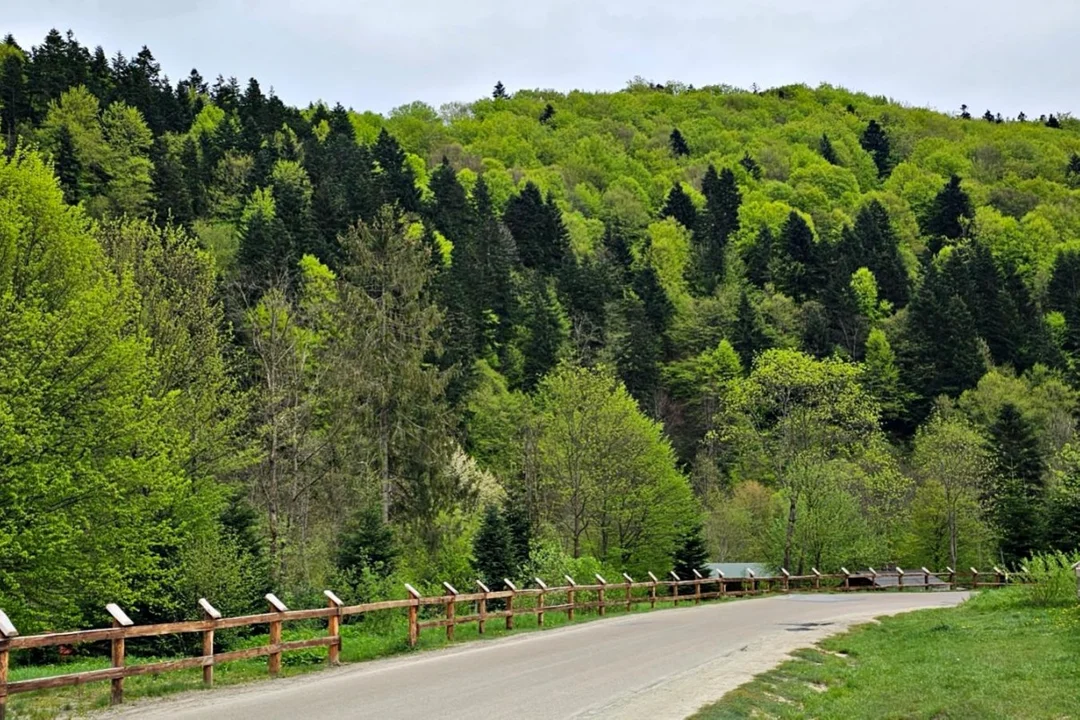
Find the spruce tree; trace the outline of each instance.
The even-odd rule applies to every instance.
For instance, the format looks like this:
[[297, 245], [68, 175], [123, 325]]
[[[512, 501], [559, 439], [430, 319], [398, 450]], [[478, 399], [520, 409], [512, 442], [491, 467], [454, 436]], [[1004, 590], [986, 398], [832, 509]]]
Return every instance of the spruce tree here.
[[521, 351], [523, 358], [523, 369], [522, 388], [532, 391], [539, 382], [559, 361], [563, 348], [569, 337], [569, 324], [564, 311], [555, 294], [542, 276], [536, 275], [530, 282], [524, 298], [524, 335]]
[[416, 212], [420, 210], [420, 193], [416, 185], [415, 175], [406, 160], [406, 156], [397, 141], [383, 128], [374, 145], [372, 154], [380, 170], [378, 177], [379, 193], [382, 204], [396, 204], [405, 212]]
[[368, 506], [355, 513], [341, 533], [338, 539], [335, 562], [339, 569], [359, 574], [364, 571], [370, 571], [385, 578], [393, 573], [400, 553], [390, 525], [383, 522], [377, 506]]
[[515, 568], [521, 568], [526, 566], [530, 559], [530, 548], [532, 536], [531, 522], [529, 516], [527, 498], [517, 485], [513, 485], [508, 490], [508, 496], [503, 508], [503, 513], [510, 536]]
[[569, 253], [569, 237], [561, 217], [561, 213], [550, 193], [545, 203], [538, 188], [533, 182], [527, 182], [519, 195], [511, 197], [504, 213], [504, 221], [513, 236], [521, 262], [525, 267], [551, 273], [557, 270]]
[[82, 187], [82, 164], [75, 149], [71, 133], [68, 125], [64, 124], [59, 129], [56, 152], [54, 160], [55, 171], [63, 193], [65, 202], [76, 205], [83, 196]]
[[772, 266], [775, 240], [772, 232], [767, 225], [763, 225], [754, 243], [747, 247], [743, 258], [746, 269], [746, 275], [748, 280], [760, 288], [764, 288], [766, 284], [772, 282]]
[[698, 520], [686, 529], [679, 538], [673, 558], [674, 571], [680, 579], [689, 580], [694, 578], [694, 570], [698, 571], [703, 577], [709, 577], [710, 572], [707, 566], [708, 554], [702, 521]]
[[702, 191], [705, 196], [705, 208], [698, 219], [694, 234], [697, 257], [697, 270], [700, 288], [709, 295], [723, 279], [726, 248], [729, 239], [739, 228], [738, 214], [742, 199], [734, 174], [730, 169], [725, 168], [718, 174], [714, 166], [709, 165], [702, 183]]
[[539, 122], [544, 125], [549, 124], [556, 114], [556, 111], [552, 104], [548, 103], [539, 118]]
[[994, 507], [996, 523], [1001, 537], [1000, 542], [1002, 558], [1007, 565], [1016, 566], [1034, 552], [1043, 549], [1045, 530], [1043, 519], [1045, 507], [1044, 463], [1039, 448], [1035, 429], [1014, 404], [1006, 403], [1002, 407], [990, 431], [993, 440], [995, 487]]
[[1080, 251], [1073, 249], [1063, 249], [1057, 254], [1051, 270], [1051, 275], [1046, 292], [1046, 306], [1048, 310], [1059, 312], [1064, 316], [1066, 325], [1064, 348], [1067, 352], [1073, 354], [1080, 353]]
[[963, 120], [971, 120], [972, 117], [966, 104], [962, 104], [961, 109], [960, 118]]
[[760, 166], [748, 152], [746, 152], [740, 161], [740, 165], [756, 180], [761, 178], [762, 172]]
[[[900, 242], [894, 230], [887, 211], [879, 201], [873, 200], [860, 210], [850, 234], [850, 242], [854, 244], [856, 255], [846, 269], [849, 273], [864, 265], [873, 272], [878, 283], [879, 295], [898, 309], [906, 305], [910, 296], [910, 280], [899, 249]], [[849, 237], [846, 231], [844, 237]]]
[[982, 119], [987, 122], [994, 123], [995, 121], [995, 115], [988, 109], [984, 114]]
[[884, 130], [873, 118], [869, 123], [861, 137], [860, 144], [872, 157], [878, 169], [879, 177], [885, 177], [891, 171], [891, 149], [889, 140]]
[[627, 292], [618, 305], [612, 335], [612, 343], [616, 367], [620, 378], [629, 393], [645, 407], [651, 404], [660, 382], [660, 367], [663, 351], [662, 339], [656, 329], [644, 302], [634, 292]]
[[515, 555], [511, 534], [505, 519], [497, 506], [493, 504], [487, 504], [482, 523], [473, 543], [474, 568], [488, 587], [494, 590], [504, 588], [504, 579], [510, 579], [516, 575]]
[[1070, 158], [1066, 171], [1066, 179], [1069, 185], [1074, 188], [1080, 187], [1080, 153], [1073, 152]]
[[496, 85], [494, 87], [492, 94], [493, 99], [500, 100], [507, 99], [508, 97], [505, 87], [501, 81], [497, 81]]
[[1045, 126], [1052, 129], [1061, 129], [1061, 125], [1059, 119], [1055, 115], [1051, 114], [1048, 119], [1045, 123]]
[[799, 302], [812, 297], [818, 289], [820, 279], [817, 266], [817, 252], [814, 241], [813, 232], [805, 220], [799, 213], [792, 211], [782, 229], [779, 241], [779, 252], [773, 279], [781, 290]]
[[671, 133], [669, 139], [670, 146], [672, 151], [676, 157], [687, 156], [691, 155], [690, 149], [679, 129], [675, 127]]
[[686, 229], [693, 230], [696, 226], [698, 213], [691, 199], [682, 188], [681, 183], [675, 182], [669, 192], [664, 206], [659, 215], [663, 218], [672, 217]]
[[923, 224], [923, 232], [931, 237], [928, 246], [931, 253], [936, 254], [944, 244], [944, 240], [957, 240], [964, 236], [965, 230], [964, 220], [971, 220], [974, 216], [974, 210], [970, 198], [961, 186], [962, 179], [954, 174], [936, 197]]
[[741, 293], [734, 326], [730, 336], [730, 343], [738, 353], [744, 367], [748, 368], [752, 366], [753, 359], [759, 353], [769, 348], [771, 344], [758, 310], [751, 301], [747, 292], [744, 289]]
[[822, 158], [832, 165], [840, 165], [840, 161], [836, 154], [832, 144], [827, 134], [823, 134], [821, 139], [819, 148]]

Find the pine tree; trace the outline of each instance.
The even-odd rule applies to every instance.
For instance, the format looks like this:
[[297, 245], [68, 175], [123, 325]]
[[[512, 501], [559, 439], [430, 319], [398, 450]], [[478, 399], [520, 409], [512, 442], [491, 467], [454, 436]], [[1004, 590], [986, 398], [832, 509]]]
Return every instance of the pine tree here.
[[822, 158], [832, 165], [839, 165], [841, 164], [836, 154], [832, 144], [827, 134], [823, 134], [821, 139], [819, 148]]
[[889, 174], [891, 167], [891, 149], [889, 140], [884, 130], [876, 120], [871, 119], [860, 140], [861, 145], [872, 157], [878, 169], [879, 176], [884, 177]]
[[659, 215], [663, 218], [672, 217], [687, 229], [692, 230], [696, 227], [698, 214], [692, 200], [683, 190], [681, 183], [675, 182], [669, 192], [663, 209]]
[[1080, 251], [1072, 249], [1064, 249], [1058, 253], [1051, 270], [1051, 274], [1046, 293], [1046, 306], [1048, 310], [1059, 312], [1064, 316], [1066, 325], [1064, 348], [1067, 352], [1074, 354], [1080, 353]]
[[[845, 269], [848, 275], [859, 267], [869, 267], [877, 280], [880, 297], [898, 309], [906, 305], [910, 296], [910, 280], [900, 252], [900, 242], [894, 230], [887, 211], [879, 201], [874, 200], [860, 210], [853, 229], [842, 234], [843, 254], [848, 256], [852, 262]], [[849, 249], [851, 242], [856, 249]]]
[[519, 195], [510, 198], [504, 214], [504, 221], [512, 234], [517, 247], [520, 260], [525, 267], [551, 273], [557, 270], [569, 252], [569, 237], [553, 196], [549, 194], [546, 203], [542, 198], [539, 188], [533, 182], [527, 182]]
[[65, 202], [76, 205], [83, 196], [82, 183], [82, 165], [75, 148], [70, 130], [66, 123], [60, 127], [57, 142], [57, 148], [54, 162], [56, 174], [63, 192]]
[[760, 166], [748, 152], [746, 152], [740, 161], [740, 165], [756, 180], [761, 178], [762, 172]]
[[508, 496], [503, 508], [503, 514], [509, 532], [515, 568], [521, 568], [526, 566], [530, 559], [530, 555], [532, 532], [527, 499], [516, 484], [508, 489]]
[[556, 111], [552, 104], [548, 103], [539, 118], [539, 122], [544, 125], [548, 125], [554, 117], [556, 113]]
[[496, 85], [494, 87], [492, 94], [493, 99], [500, 100], [507, 99], [508, 97], [505, 87], [501, 81], [497, 81]]
[[932, 254], [936, 254], [944, 244], [944, 240], [956, 240], [962, 238], [965, 232], [964, 220], [971, 220], [974, 216], [974, 210], [970, 198], [961, 186], [962, 179], [954, 174], [936, 197], [923, 224], [923, 231], [931, 238], [927, 246]]
[[698, 571], [703, 577], [709, 577], [710, 572], [707, 566], [708, 554], [704, 534], [704, 527], [700, 520], [687, 528], [679, 538], [673, 558], [674, 571], [680, 579], [688, 580], [695, 578], [694, 571]]
[[690, 149], [683, 136], [679, 130], [676, 128], [671, 131], [669, 140], [672, 151], [676, 157], [691, 155]]
[[731, 344], [738, 353], [744, 367], [751, 368], [754, 357], [760, 352], [767, 349], [771, 346], [758, 310], [751, 301], [747, 292], [743, 290], [740, 297], [735, 323], [730, 338]]
[[820, 279], [817, 266], [817, 253], [812, 230], [800, 214], [792, 211], [782, 229], [779, 241], [779, 252], [773, 279], [781, 290], [799, 302], [812, 297], [818, 288]]
[[569, 324], [564, 311], [556, 296], [542, 276], [536, 276], [530, 283], [524, 298], [524, 335], [521, 352], [524, 357], [522, 387], [527, 390], [533, 390], [542, 378], [558, 363], [564, 346], [569, 337]]
[[772, 281], [772, 270], [774, 247], [775, 240], [772, 232], [767, 225], [763, 225], [754, 243], [747, 248], [744, 255], [744, 261], [747, 279], [752, 283], [761, 288]]
[[1034, 428], [1013, 403], [1005, 403], [990, 431], [993, 440], [996, 487], [994, 501], [995, 519], [1001, 536], [1000, 545], [1004, 563], [1015, 566], [1035, 552], [1043, 549], [1045, 530], [1043, 519], [1045, 492], [1044, 476], [1045, 466], [1038, 445], [1038, 439]]
[[396, 204], [405, 212], [416, 212], [420, 210], [420, 192], [416, 185], [416, 179], [411, 167], [407, 163], [405, 154], [396, 140], [383, 128], [380, 133], [373, 148], [373, 156], [380, 170], [378, 177], [379, 193], [381, 204]]
[[1046, 127], [1054, 129], [1061, 129], [1061, 125], [1059, 119], [1055, 115], [1051, 114], [1045, 124]]
[[1074, 188], [1080, 187], [1080, 153], [1073, 152], [1070, 158], [1066, 171], [1066, 179], [1069, 185]]
[[616, 367], [620, 378], [628, 391], [642, 406], [647, 406], [653, 401], [654, 395], [660, 383], [660, 363], [663, 353], [662, 339], [656, 330], [645, 303], [634, 292], [627, 292], [618, 306], [612, 334], [612, 344]]
[[338, 538], [336, 564], [339, 569], [357, 574], [368, 570], [385, 578], [394, 572], [399, 555], [399, 550], [390, 526], [382, 521], [377, 506], [365, 507], [355, 513]]
[[473, 542], [474, 567], [487, 586], [493, 590], [504, 588], [504, 579], [510, 579], [516, 575], [515, 555], [511, 534], [504, 517], [496, 505], [488, 504], [485, 509], [482, 524]]
[[742, 199], [733, 171], [725, 167], [718, 175], [714, 166], [709, 165], [702, 183], [702, 191], [705, 196], [705, 208], [698, 219], [694, 234], [697, 257], [697, 271], [700, 287], [706, 294], [710, 294], [723, 279], [725, 267], [725, 256], [728, 240], [739, 228], [738, 214]]

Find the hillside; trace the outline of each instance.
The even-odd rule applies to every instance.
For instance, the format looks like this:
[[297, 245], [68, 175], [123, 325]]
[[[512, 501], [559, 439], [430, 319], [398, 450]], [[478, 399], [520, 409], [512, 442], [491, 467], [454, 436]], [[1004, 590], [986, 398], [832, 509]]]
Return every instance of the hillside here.
[[897, 563], [904, 567], [1017, 564], [1034, 551], [1076, 547], [1080, 537], [1080, 445], [1075, 437], [1080, 321], [1080, 121], [1058, 114], [1016, 118], [951, 116], [829, 86], [745, 90], [632, 81], [620, 92], [583, 93], [496, 87], [491, 98], [434, 109], [418, 102], [381, 115], [321, 103], [289, 108], [255, 80], [168, 79], [147, 48], [127, 59], [54, 32], [33, 48], [8, 36], [0, 47], [0, 121], [7, 157], [0, 174], [0, 604], [23, 630], [79, 623], [105, 602], [122, 602], [136, 619], [185, 617], [203, 595], [226, 613], [248, 610], [267, 589], [301, 599], [330, 586], [356, 598], [399, 595], [401, 584], [595, 572], [688, 572], [708, 559], [766, 562], [801, 572]]

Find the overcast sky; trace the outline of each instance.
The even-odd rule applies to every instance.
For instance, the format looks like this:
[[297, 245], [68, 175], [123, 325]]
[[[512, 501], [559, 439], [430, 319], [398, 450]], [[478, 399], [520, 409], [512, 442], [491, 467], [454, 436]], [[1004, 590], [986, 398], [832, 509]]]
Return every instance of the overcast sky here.
[[697, 85], [725, 83], [741, 87], [826, 82], [952, 112], [963, 102], [980, 115], [986, 108], [1008, 115], [1080, 110], [1080, 0], [568, 0], [60, 0], [0, 0], [0, 32], [12, 32], [24, 47], [39, 43], [49, 28], [72, 29], [82, 43], [132, 55], [145, 43], [174, 82], [195, 66], [205, 76], [254, 77], [292, 105], [320, 99], [380, 112], [417, 99], [437, 107], [447, 101], [477, 99], [501, 79], [510, 91], [519, 88], [618, 90], [635, 74], [660, 82], [675, 79]]

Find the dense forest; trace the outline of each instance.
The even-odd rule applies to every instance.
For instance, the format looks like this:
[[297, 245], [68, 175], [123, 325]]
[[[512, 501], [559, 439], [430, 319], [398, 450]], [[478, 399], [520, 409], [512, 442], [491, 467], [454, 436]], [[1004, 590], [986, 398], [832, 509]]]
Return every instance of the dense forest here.
[[203, 595], [224, 612], [247, 611], [269, 589], [301, 605], [326, 588], [357, 599], [400, 597], [402, 582], [500, 585], [503, 577], [688, 572], [708, 559], [755, 561], [800, 572], [876, 566], [1017, 565], [1032, 552], [1080, 543], [1080, 122], [1067, 115], [943, 114], [829, 86], [745, 90], [632, 80], [621, 92], [591, 93], [495, 88], [490, 98], [435, 109], [418, 102], [382, 115], [322, 103], [290, 108], [257, 82], [191, 74], [173, 84], [146, 48], [128, 59], [54, 31], [32, 48], [7, 36], [0, 50], [0, 436], [0, 604], [24, 632], [93, 623], [105, 602], [119, 602], [139, 620], [189, 617]]

